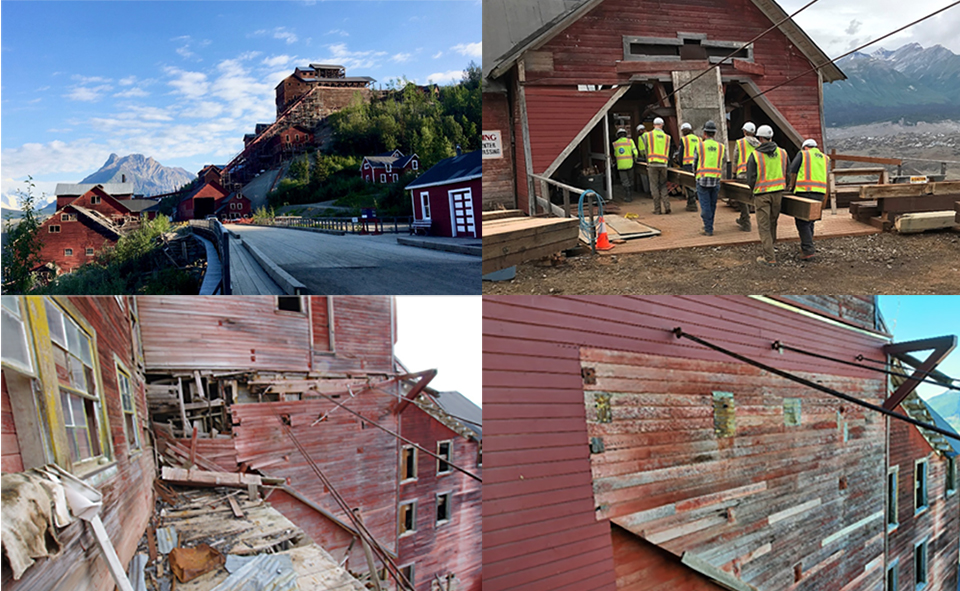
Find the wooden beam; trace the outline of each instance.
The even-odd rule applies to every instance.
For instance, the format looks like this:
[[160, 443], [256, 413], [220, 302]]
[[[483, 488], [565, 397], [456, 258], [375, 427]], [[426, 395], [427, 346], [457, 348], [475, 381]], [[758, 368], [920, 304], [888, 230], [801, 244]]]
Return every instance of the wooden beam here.
[[182, 426], [184, 434], [189, 427], [189, 422], [186, 415], [183, 386], [182, 382], [182, 378], [178, 378], [178, 399], [180, 407], [181, 416], [183, 427]]
[[833, 151], [829, 156], [832, 161], [847, 161], [863, 163], [881, 164], [886, 165], [898, 166], [902, 165], [902, 160], [900, 159], [853, 155], [838, 154]]
[[406, 393], [395, 410], [397, 414], [401, 413], [426, 387], [437, 375], [437, 369], [429, 369], [416, 374], [412, 374], [407, 378], [414, 377], [419, 377], [419, 379], [407, 394]]
[[196, 463], [196, 453], [197, 443], [198, 429], [195, 427], [193, 427], [191, 441], [189, 460], [189, 467], [194, 467]]
[[927, 211], [929, 212], [909, 213], [902, 215], [896, 219], [895, 226], [898, 232], [902, 234], [918, 233], [931, 230], [951, 228], [956, 224], [954, 211]]
[[[365, 536], [361, 536], [361, 540], [365, 555], [371, 580], [373, 582], [375, 591], [381, 591], [381, 581], [378, 574], [372, 550]], [[361, 513], [359, 508], [354, 508], [353, 510], [355, 517], [359, 524], [363, 524]]]
[[957, 335], [945, 336], [884, 345], [882, 350], [885, 354], [905, 360], [904, 354], [932, 349], [931, 353], [920, 365], [916, 367], [916, 371], [900, 385], [897, 389], [882, 405], [886, 410], [892, 410], [899, 404], [913, 391], [923, 378], [939, 364], [957, 346]]
[[522, 57], [517, 61], [518, 75], [518, 92], [525, 166], [525, 174], [527, 183], [529, 215], [536, 216], [536, 197], [534, 181], [532, 176], [533, 172], [532, 155], [525, 90], [525, 67]]
[[579, 242], [579, 220], [575, 218], [525, 218], [514, 220], [500, 220], [501, 223], [483, 224], [483, 236], [482, 273], [486, 274], [507, 268], [527, 261], [534, 260], [568, 249], [575, 248]]
[[236, 499], [233, 495], [233, 492], [232, 494], [226, 498], [230, 506], [232, 512], [236, 518], [241, 518], [241, 519], [245, 517], [243, 512], [239, 505], [238, 501]]
[[765, 72], [765, 68], [763, 64], [748, 61], [740, 59], [733, 59], [733, 65], [734, 69], [758, 76], [764, 76]]
[[490, 221], [500, 219], [521, 217], [525, 215], [520, 209], [512, 209], [510, 210], [506, 210], [486, 211], [482, 212], [482, 221]]
[[238, 488], [245, 488], [249, 485], [260, 486], [262, 483], [260, 475], [223, 472], [217, 472], [194, 469], [186, 469], [164, 466], [162, 470], [162, 479], [170, 483], [199, 486], [224, 486]]

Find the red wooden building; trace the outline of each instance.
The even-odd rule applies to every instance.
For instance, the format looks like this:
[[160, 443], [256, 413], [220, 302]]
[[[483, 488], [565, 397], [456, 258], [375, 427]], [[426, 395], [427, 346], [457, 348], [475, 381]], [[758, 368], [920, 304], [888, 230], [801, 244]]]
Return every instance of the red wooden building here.
[[[21, 511], [10, 511], [17, 492], [22, 498], [37, 493], [35, 485], [19, 483], [19, 472], [54, 463], [99, 491], [104, 499], [99, 516], [122, 564], [126, 566], [135, 553], [154, 508], [153, 480], [156, 475], [151, 440], [146, 431], [147, 411], [142, 370], [142, 356], [137, 338], [137, 312], [135, 299], [123, 297], [79, 297], [73, 298], [3, 297], [2, 402], [2, 465], [4, 496], [4, 553], [2, 567], [2, 587], [9, 590], [76, 589], [108, 591], [116, 587], [91, 531], [79, 518], [65, 527], [56, 527], [32, 505]], [[33, 565], [17, 562], [16, 573], [9, 557], [13, 552], [6, 531], [20, 532], [22, 545], [31, 543], [30, 533], [43, 536], [47, 527], [57, 533], [59, 553], [46, 558], [36, 557]]]
[[233, 192], [219, 202], [214, 213], [221, 221], [226, 221], [244, 218], [252, 216], [252, 202], [240, 192]]
[[404, 188], [410, 191], [415, 222], [431, 222], [430, 234], [440, 236], [476, 238], [481, 237], [481, 227], [476, 217], [481, 205], [481, 180], [483, 173], [480, 150], [442, 160]]
[[[774, 0], [681, 0], [667, 5], [651, 0], [537, 0], [520, 5], [506, 0], [494, 0], [484, 5], [483, 116], [485, 137], [500, 137], [500, 148], [485, 155], [485, 208], [514, 207], [529, 211], [529, 191], [543, 192], [530, 173], [577, 185], [582, 171], [597, 169], [612, 183], [608, 166], [610, 144], [620, 126], [631, 130], [656, 116], [662, 116], [675, 145], [679, 144], [678, 123], [689, 122], [697, 129], [709, 118], [717, 119], [720, 141], [738, 139], [743, 121], [772, 125], [777, 143], [794, 155], [804, 138], [814, 138], [823, 145], [822, 83], [845, 79], [843, 74], [828, 58], [796, 24], [789, 20], [744, 50], [740, 47], [788, 15]], [[674, 97], [674, 89], [735, 51], [735, 57]], [[822, 70], [799, 76], [813, 67], [823, 65]], [[799, 79], [772, 90], [796, 75]]]
[[313, 133], [305, 127], [300, 125], [293, 125], [279, 129], [270, 141], [268, 150], [272, 154], [274, 161], [278, 163], [283, 159], [288, 158], [293, 155], [301, 153], [308, 147], [313, 145]]
[[197, 174], [199, 180], [205, 183], [215, 181], [219, 183], [221, 182], [221, 168], [213, 164], [204, 166]]
[[[887, 446], [891, 449], [890, 461], [908, 465], [898, 482], [903, 495], [913, 481], [914, 460], [927, 456], [932, 474], [947, 473], [917, 429], [686, 339], [678, 339], [672, 331], [677, 327], [716, 346], [876, 405], [888, 398], [884, 374], [839, 362], [858, 358], [884, 363], [889, 340], [870, 297], [486, 297], [484, 304], [484, 395], [486, 399], [488, 480], [484, 492], [484, 572], [488, 590], [739, 589], [747, 590], [826, 589], [850, 591], [882, 588], [886, 570], [894, 560], [913, 561], [913, 547], [929, 537], [928, 589], [956, 589], [958, 504], [934, 476], [928, 485], [946, 500], [917, 519], [923, 525], [909, 532], [906, 518], [899, 532], [887, 528]], [[771, 347], [775, 341], [827, 356], [823, 359]], [[903, 567], [899, 590], [913, 584], [913, 571]]]
[[201, 182], [181, 199], [177, 208], [177, 219], [183, 221], [194, 219], [204, 219], [210, 215], [214, 215], [222, 201], [228, 196], [229, 192], [216, 180]]
[[[289, 417], [292, 432], [341, 495], [360, 511], [365, 525], [394, 558], [395, 564], [413, 577], [417, 591], [432, 591], [436, 579], [463, 591], [481, 590], [481, 483], [451, 466], [480, 475], [480, 428], [465, 421], [483, 422], [477, 407], [472, 417], [459, 394], [424, 390], [421, 376], [398, 379], [406, 373], [392, 356], [396, 332], [394, 303], [391, 297], [288, 297], [227, 298], [143, 297], [139, 299], [148, 393], [183, 388], [189, 398], [203, 396], [226, 409], [229, 419], [203, 424], [205, 450], [220, 457], [219, 463], [235, 472], [240, 464], [268, 476], [286, 478], [291, 489], [272, 493], [268, 501], [353, 572], [368, 572], [362, 547], [349, 527], [350, 523], [304, 457], [284, 433], [281, 417]], [[153, 412], [154, 424], [169, 424], [178, 436], [184, 434], [178, 409], [174, 413]], [[417, 444], [418, 448], [373, 425], [377, 424]], [[209, 438], [215, 428], [230, 438]], [[335, 405], [338, 400], [363, 418]], [[447, 459], [443, 462], [427, 454], [425, 449]], [[177, 327], [192, 326], [188, 334]]]
[[[41, 224], [40, 231], [42, 265], [47, 266], [57, 273], [69, 273], [94, 258], [106, 246], [115, 244], [120, 237], [140, 227], [141, 219], [154, 219], [160, 209], [157, 200], [132, 198], [124, 187], [129, 186], [132, 192], [132, 184], [87, 185], [57, 184], [57, 211]], [[120, 190], [121, 197], [117, 197], [106, 190]]]
[[409, 172], [419, 171], [419, 157], [415, 154], [404, 156], [400, 150], [396, 149], [373, 156], [365, 156], [360, 166], [361, 177], [368, 182], [384, 184], [398, 181], [399, 177]]

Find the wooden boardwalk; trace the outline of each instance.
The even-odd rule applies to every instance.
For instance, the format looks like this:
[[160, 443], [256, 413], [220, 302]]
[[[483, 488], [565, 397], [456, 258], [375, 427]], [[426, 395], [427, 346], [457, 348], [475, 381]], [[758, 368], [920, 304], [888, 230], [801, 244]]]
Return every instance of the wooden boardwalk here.
[[262, 268], [239, 239], [232, 236], [229, 241], [230, 255], [231, 287], [233, 295], [285, 295], [285, 293]]
[[[699, 212], [684, 211], [685, 201], [671, 198], [672, 213], [668, 215], [652, 215], [652, 199], [641, 198], [627, 204], [616, 202], [619, 215], [631, 212], [639, 215], [639, 221], [662, 231], [660, 236], [630, 240], [602, 254], [624, 254], [693, 247], [735, 245], [759, 243], [755, 214], [751, 214], [752, 231], [742, 232], [736, 224], [739, 213], [724, 203], [718, 204], [714, 224], [714, 236], [699, 235], [703, 224]], [[853, 219], [847, 209], [838, 209], [835, 216], [828, 210], [824, 211], [822, 219], [816, 223], [814, 240], [830, 237], [865, 235], [879, 233], [879, 229]], [[778, 221], [777, 236], [778, 242], [800, 241], [793, 217], [781, 214]]]

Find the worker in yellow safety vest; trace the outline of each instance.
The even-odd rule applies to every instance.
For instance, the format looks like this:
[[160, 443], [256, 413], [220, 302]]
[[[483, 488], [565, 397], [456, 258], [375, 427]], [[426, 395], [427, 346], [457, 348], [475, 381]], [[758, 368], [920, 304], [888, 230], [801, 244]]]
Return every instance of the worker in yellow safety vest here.
[[[746, 180], [747, 176], [747, 161], [749, 157], [760, 144], [759, 140], [755, 137], [756, 127], [754, 123], [747, 121], [742, 127], [743, 137], [735, 143], [733, 160], [735, 167], [735, 175], [738, 180]], [[750, 207], [747, 203], [735, 202], [734, 205], [740, 209], [740, 216], [737, 222], [741, 230], [748, 232], [751, 230], [750, 214]]]
[[670, 151], [671, 138], [663, 130], [664, 120], [658, 117], [653, 120], [654, 129], [643, 134], [641, 140], [641, 150], [645, 154], [651, 193], [654, 203], [654, 214], [667, 214], [671, 213], [669, 198], [667, 192], [667, 169]]
[[[691, 123], [683, 123], [680, 128], [681, 134], [681, 143], [680, 147], [682, 152], [677, 154], [677, 158], [681, 163], [681, 168], [686, 171], [691, 173], [695, 172], [694, 166], [698, 152], [698, 148], [703, 140], [694, 133]], [[686, 188], [687, 204], [686, 211], [697, 211], [697, 191], [693, 188]]]
[[[791, 163], [788, 170], [790, 186], [797, 196], [825, 201], [827, 196], [827, 172], [829, 168], [829, 157], [823, 154], [817, 147], [817, 142], [813, 139], [808, 139], [803, 142], [801, 151], [797, 154]], [[815, 250], [813, 242], [814, 228], [814, 221], [802, 220], [795, 217], [795, 222], [801, 241], [801, 260], [809, 260], [815, 257]]]
[[719, 182], [722, 177], [726, 160], [725, 153], [725, 146], [713, 138], [717, 132], [717, 127], [714, 121], [710, 120], [703, 125], [703, 140], [695, 147], [696, 175], [696, 183], [702, 221], [703, 221], [702, 235], [713, 236], [714, 220], [719, 192]]
[[756, 132], [761, 143], [747, 159], [747, 180], [753, 191], [759, 235], [763, 254], [757, 258], [758, 262], [772, 265], [776, 264], [775, 248], [777, 223], [780, 212], [782, 197], [787, 185], [787, 172], [788, 158], [786, 152], [773, 141], [773, 129], [767, 125], [762, 125]]
[[632, 139], [628, 137], [626, 129], [620, 128], [617, 132], [617, 138], [613, 143], [613, 148], [618, 172], [621, 183], [625, 191], [624, 201], [628, 202], [632, 201], [632, 182], [634, 162], [638, 158], [639, 153]]

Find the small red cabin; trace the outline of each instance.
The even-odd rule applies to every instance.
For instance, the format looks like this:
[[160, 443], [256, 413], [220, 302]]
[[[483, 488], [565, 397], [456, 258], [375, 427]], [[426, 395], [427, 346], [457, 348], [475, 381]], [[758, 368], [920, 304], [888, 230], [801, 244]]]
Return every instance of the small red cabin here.
[[234, 192], [219, 201], [215, 213], [221, 221], [235, 220], [252, 215], [252, 204], [249, 198], [238, 192]]
[[400, 176], [408, 172], [419, 170], [419, 157], [415, 154], [404, 156], [400, 150], [395, 149], [391, 152], [387, 152], [372, 156], [365, 157], [360, 165], [361, 176], [365, 181], [384, 184], [398, 181]]
[[221, 200], [228, 195], [228, 191], [217, 181], [204, 182], [188, 194], [180, 201], [177, 211], [177, 218], [182, 221], [193, 219], [203, 219], [210, 215], [214, 215]]
[[410, 191], [415, 221], [431, 221], [430, 234], [437, 236], [462, 237], [477, 238], [481, 236], [481, 228], [475, 216], [481, 209], [481, 185], [482, 171], [481, 154], [479, 150], [443, 160], [427, 171], [405, 189]]

